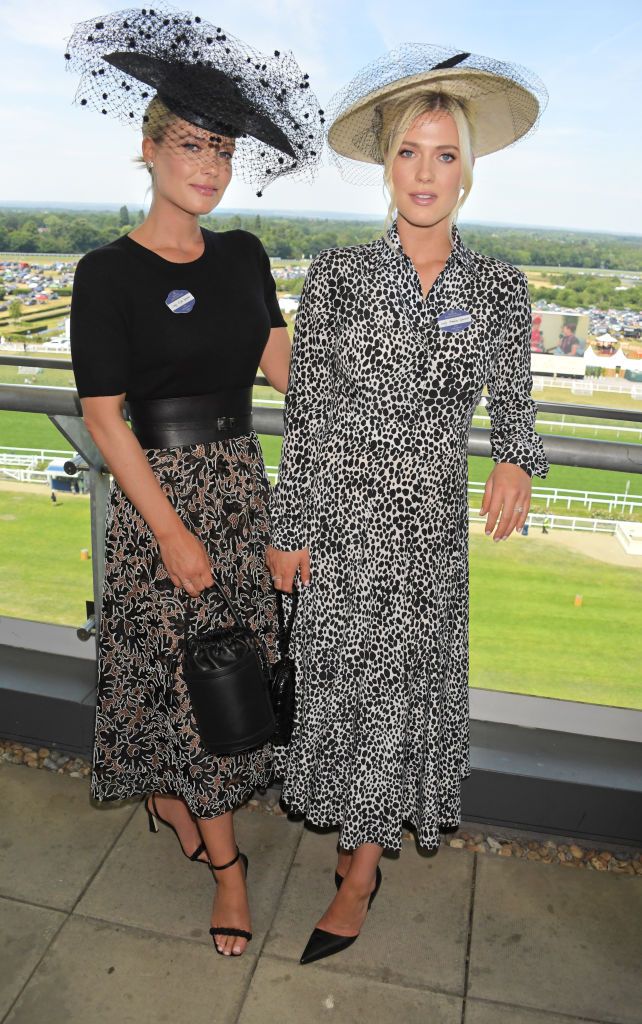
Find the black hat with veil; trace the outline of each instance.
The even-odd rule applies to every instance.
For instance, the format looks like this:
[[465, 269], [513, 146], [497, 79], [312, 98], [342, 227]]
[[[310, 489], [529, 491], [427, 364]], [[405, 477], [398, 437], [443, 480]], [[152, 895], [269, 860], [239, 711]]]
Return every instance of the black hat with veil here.
[[150, 102], [156, 97], [171, 114], [205, 132], [212, 147], [225, 138], [236, 139], [234, 163], [242, 178], [260, 190], [280, 176], [309, 176], [315, 171], [323, 146], [323, 113], [310, 87], [308, 75], [303, 72], [290, 52], [275, 51], [268, 57], [199, 16], [156, 5], [151, 8], [126, 9], [77, 24], [64, 54], [70, 68], [81, 74], [75, 102], [140, 129], [150, 117]]

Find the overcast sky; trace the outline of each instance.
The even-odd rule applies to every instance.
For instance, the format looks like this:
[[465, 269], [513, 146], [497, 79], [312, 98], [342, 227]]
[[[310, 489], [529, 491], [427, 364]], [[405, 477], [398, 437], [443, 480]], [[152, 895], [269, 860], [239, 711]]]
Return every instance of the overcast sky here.
[[[642, 233], [642, 10], [637, 0], [540, 0], [536, 3], [513, 0], [459, 0], [455, 3], [421, 0], [229, 0], [205, 0], [188, 8], [264, 51], [292, 49], [309, 77], [322, 105], [362, 67], [401, 43], [412, 41], [438, 43], [527, 65], [544, 80], [551, 98], [538, 132], [513, 148], [480, 159], [476, 164], [474, 189], [460, 219], [491, 222]], [[77, 79], [66, 70], [63, 52], [75, 22], [123, 8], [126, 4], [104, 0], [0, 0], [0, 122], [1, 128], [0, 199], [15, 201], [127, 202], [134, 207], [142, 206], [148, 181], [132, 162], [140, 147], [137, 132], [72, 103]], [[334, 169], [326, 165], [313, 186], [285, 181], [271, 185], [259, 200], [251, 187], [233, 181], [223, 201], [229, 207], [380, 214], [386, 209], [380, 188], [345, 184]]]

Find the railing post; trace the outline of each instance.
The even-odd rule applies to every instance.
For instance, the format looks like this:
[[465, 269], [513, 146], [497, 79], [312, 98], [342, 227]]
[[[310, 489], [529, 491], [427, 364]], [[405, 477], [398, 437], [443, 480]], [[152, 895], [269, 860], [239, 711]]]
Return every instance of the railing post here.
[[110, 484], [110, 477], [101, 454], [90, 435], [82, 419], [78, 416], [59, 415], [55, 414], [48, 417], [84, 460], [89, 473], [93, 587], [95, 634], [97, 643], [101, 611], [105, 547], [105, 520]]

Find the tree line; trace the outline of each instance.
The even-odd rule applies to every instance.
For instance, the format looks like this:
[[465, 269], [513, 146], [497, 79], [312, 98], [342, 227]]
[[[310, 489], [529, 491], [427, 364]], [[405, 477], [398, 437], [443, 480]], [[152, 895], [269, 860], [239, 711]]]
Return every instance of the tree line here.
[[551, 286], [530, 286], [531, 299], [535, 302], [541, 300], [572, 308], [579, 307], [605, 309], [615, 308], [642, 311], [642, 285], [624, 285], [624, 290], [620, 290], [624, 283], [616, 276], [581, 275], [575, 274], [556, 274], [546, 276], [551, 282]]
[[[642, 238], [634, 236], [526, 228], [475, 225], [463, 223], [460, 230], [467, 245], [484, 254], [506, 260], [517, 265], [642, 271]], [[119, 211], [76, 211], [0, 210], [0, 252], [49, 253], [83, 253], [104, 244], [129, 231], [144, 219], [143, 210], [131, 211], [124, 205]], [[211, 230], [222, 231], [240, 228], [253, 232], [260, 238], [270, 256], [285, 259], [305, 259], [313, 257], [326, 248], [359, 244], [373, 240], [381, 233], [382, 223], [378, 221], [336, 220], [322, 218], [263, 216], [215, 213], [203, 219], [203, 224]]]

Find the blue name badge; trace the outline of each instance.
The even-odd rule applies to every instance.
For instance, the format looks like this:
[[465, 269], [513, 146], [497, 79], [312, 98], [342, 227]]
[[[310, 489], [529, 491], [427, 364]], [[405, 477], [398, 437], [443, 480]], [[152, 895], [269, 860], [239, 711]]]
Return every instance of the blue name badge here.
[[472, 322], [472, 316], [468, 311], [461, 309], [451, 309], [443, 312], [436, 318], [441, 330], [451, 333], [459, 332], [468, 329]]
[[165, 301], [166, 305], [172, 312], [177, 314], [188, 313], [193, 309], [196, 301], [194, 296], [189, 291], [182, 289], [170, 291]]

